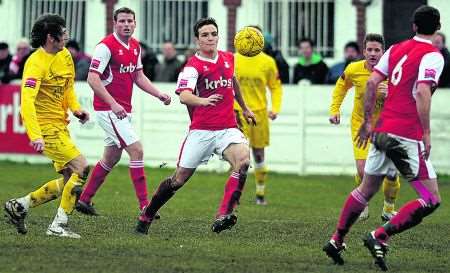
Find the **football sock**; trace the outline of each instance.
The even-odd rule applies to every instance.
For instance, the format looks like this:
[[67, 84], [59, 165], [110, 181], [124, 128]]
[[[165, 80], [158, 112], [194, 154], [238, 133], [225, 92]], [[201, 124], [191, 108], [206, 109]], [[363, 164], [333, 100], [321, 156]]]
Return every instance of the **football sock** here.
[[433, 212], [435, 208], [428, 207], [426, 202], [422, 199], [417, 199], [409, 202], [404, 205], [392, 219], [382, 226], [375, 230], [375, 238], [386, 243], [390, 236], [391, 236], [402, 232], [419, 224], [425, 216], [429, 215]]
[[62, 207], [59, 207], [56, 214], [54, 219], [51, 225], [54, 226], [56, 225], [67, 224], [68, 220], [68, 216], [65, 211]]
[[139, 202], [139, 207], [141, 210], [146, 206], [147, 206], [149, 202], [148, 199], [147, 184], [146, 177], [144, 171], [144, 165], [143, 161], [130, 161], [129, 170], [130, 176], [133, 182], [134, 187], [136, 196]]
[[35, 207], [55, 199], [59, 197], [61, 194], [63, 190], [64, 186], [64, 182], [62, 176], [61, 178], [55, 179], [50, 181], [46, 183], [38, 189], [34, 191], [29, 194], [30, 199], [29, 206], [31, 207]]
[[108, 175], [111, 170], [111, 168], [106, 165], [101, 159], [96, 165], [93, 170], [91, 175], [80, 197], [80, 201], [82, 201], [87, 204], [90, 204], [92, 198], [96, 193], [99, 188], [103, 183], [105, 181], [105, 177]]
[[367, 205], [367, 200], [358, 189], [354, 189], [350, 194], [347, 199], [341, 212], [338, 222], [336, 231], [332, 237], [336, 242], [337, 244], [342, 245], [344, 237], [348, 232], [350, 228], [355, 222], [358, 218], [361, 213]]
[[223, 198], [220, 204], [216, 217], [224, 215], [230, 214], [233, 210], [238, 204], [245, 182], [246, 178], [246, 174], [240, 174], [236, 172], [232, 172], [229, 178], [226, 183]]
[[400, 190], [400, 179], [398, 175], [397, 175], [395, 179], [396, 180], [391, 180], [386, 177], [385, 178], [383, 184], [383, 191], [385, 198], [384, 204], [383, 211], [387, 213], [392, 213], [394, 210], [395, 206], [395, 202], [397, 198], [399, 190]]
[[69, 179], [64, 186], [62, 193], [61, 201], [60, 206], [65, 212], [67, 214], [71, 214], [74, 208], [76, 200], [76, 193], [72, 190], [76, 187], [81, 187], [83, 184], [83, 182], [76, 173], [72, 173], [71, 177]]
[[263, 197], [265, 194], [265, 183], [267, 179], [267, 169], [264, 162], [259, 162], [261, 163], [255, 163], [255, 172], [254, 172], [256, 183], [256, 195], [259, 196]]
[[170, 177], [162, 181], [158, 187], [144, 211], [139, 218], [142, 221], [152, 221], [156, 214], [159, 209], [172, 197], [181, 186], [174, 187], [172, 184], [172, 178]]

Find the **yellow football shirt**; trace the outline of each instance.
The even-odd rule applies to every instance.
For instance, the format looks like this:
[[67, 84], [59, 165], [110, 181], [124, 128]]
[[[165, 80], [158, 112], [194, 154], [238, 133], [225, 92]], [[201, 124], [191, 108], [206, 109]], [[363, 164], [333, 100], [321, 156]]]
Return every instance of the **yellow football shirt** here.
[[[352, 123], [361, 123], [364, 119], [364, 100], [366, 89], [366, 83], [371, 73], [372, 72], [365, 67], [366, 61], [362, 60], [356, 62], [350, 63], [336, 83], [336, 85], [332, 95], [332, 102], [329, 109], [330, 115], [335, 115], [340, 113], [340, 108], [347, 93], [350, 88], [355, 87], [355, 91], [352, 115]], [[374, 112], [374, 121], [377, 120], [384, 101], [383, 95], [378, 92], [376, 104]]]
[[43, 48], [39, 48], [30, 56], [26, 62], [24, 69], [21, 92], [21, 113], [28, 136], [33, 141], [42, 137], [41, 126], [49, 124], [65, 126], [68, 122], [68, 115], [67, 110], [69, 109], [73, 112], [80, 109], [74, 89], [74, 83], [75, 73], [73, 61], [69, 51], [65, 48], [61, 51], [55, 54], [49, 54]]
[[[279, 78], [278, 71], [274, 59], [265, 53], [261, 53], [253, 57], [246, 57], [237, 53], [235, 55], [235, 74], [240, 86], [241, 93], [246, 104], [252, 111], [255, 111], [267, 109], [267, 101], [266, 90], [267, 86], [271, 93], [272, 112], [279, 113], [281, 109], [282, 91], [281, 82]], [[235, 101], [234, 105], [234, 109], [241, 110], [240, 106]]]

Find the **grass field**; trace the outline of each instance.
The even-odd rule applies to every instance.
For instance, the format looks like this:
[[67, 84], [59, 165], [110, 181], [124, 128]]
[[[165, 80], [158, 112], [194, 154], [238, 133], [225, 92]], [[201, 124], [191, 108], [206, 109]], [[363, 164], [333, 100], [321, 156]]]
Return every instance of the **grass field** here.
[[[27, 218], [29, 231], [26, 236], [18, 235], [13, 227], [3, 221], [0, 225], [0, 272], [199, 272], [378, 272], [360, 239], [363, 234], [380, 223], [382, 196], [378, 194], [371, 203], [371, 217], [366, 221], [355, 224], [348, 238], [349, 249], [345, 254], [346, 263], [343, 267], [334, 266], [320, 249], [333, 231], [342, 203], [353, 185], [352, 177], [320, 176], [299, 177], [292, 175], [271, 174], [268, 192], [269, 206], [261, 207], [254, 205], [254, 178], [250, 175], [238, 212], [239, 222], [231, 231], [225, 231], [218, 235], [211, 232], [210, 227], [223, 190], [226, 174], [197, 173], [191, 180], [161, 211], [162, 219], [151, 226], [149, 237], [137, 236], [132, 233], [137, 215], [137, 205], [127, 169], [122, 167], [114, 170], [95, 198], [100, 217], [88, 217], [75, 213], [71, 219], [71, 228], [82, 235], [82, 240], [64, 239], [45, 236], [45, 232], [55, 213], [58, 203], [54, 201], [32, 210]], [[392, 272], [450, 272], [450, 210], [447, 202], [450, 195], [450, 184], [448, 177], [443, 179], [440, 188], [444, 202], [439, 210], [416, 228], [392, 239], [388, 260]], [[2, 204], [10, 198], [22, 195], [55, 176], [50, 165], [31, 165], [0, 162], [0, 200]], [[168, 169], [146, 169], [152, 191], [162, 178], [171, 173]], [[398, 205], [416, 197], [406, 182], [402, 187]]]

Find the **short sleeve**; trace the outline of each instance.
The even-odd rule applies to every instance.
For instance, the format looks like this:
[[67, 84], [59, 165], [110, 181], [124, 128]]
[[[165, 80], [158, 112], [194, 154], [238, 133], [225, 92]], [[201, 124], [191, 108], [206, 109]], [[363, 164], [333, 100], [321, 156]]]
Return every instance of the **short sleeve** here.
[[444, 65], [444, 61], [443, 57], [440, 53], [436, 52], [432, 52], [424, 55], [421, 60], [419, 67], [419, 71], [417, 81], [417, 83], [422, 82], [432, 82], [436, 85], [443, 70]]
[[177, 82], [176, 94], [180, 94], [183, 91], [189, 91], [193, 92], [195, 89], [197, 84], [198, 76], [199, 76], [198, 72], [194, 67], [188, 66], [183, 69], [183, 71], [179, 74]]
[[387, 76], [388, 74], [389, 64], [389, 60], [390, 52], [392, 47], [390, 47], [382, 56], [377, 64], [374, 68], [374, 70], [382, 75]]
[[109, 48], [103, 43], [101, 43], [96, 46], [91, 62], [89, 70], [91, 72], [95, 72], [102, 75], [111, 58], [111, 52]]

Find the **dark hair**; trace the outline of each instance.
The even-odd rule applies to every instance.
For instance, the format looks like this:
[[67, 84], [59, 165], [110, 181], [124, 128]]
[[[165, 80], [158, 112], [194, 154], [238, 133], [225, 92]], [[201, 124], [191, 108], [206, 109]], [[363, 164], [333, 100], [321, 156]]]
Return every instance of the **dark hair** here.
[[214, 18], [209, 17], [207, 18], [202, 18], [197, 21], [194, 26], [193, 29], [195, 37], [199, 38], [199, 29], [204, 26], [207, 25], [214, 25], [218, 31], [218, 27], [216, 22]]
[[446, 43], [446, 35], [445, 37], [444, 33], [441, 32], [437, 32], [436, 35], [438, 35], [442, 37], [443, 44], [445, 45]]
[[356, 43], [358, 42], [352, 41], [348, 42], [345, 45], [344, 49], [350, 48], [354, 48], [358, 53], [360, 52], [360, 48], [358, 44]]
[[131, 9], [127, 7], [124, 7], [117, 9], [114, 13], [113, 15], [114, 21], [117, 21], [117, 17], [119, 13], [133, 14], [131, 15], [133, 15], [133, 19], [135, 19], [135, 12]]
[[69, 40], [66, 44], [66, 48], [73, 48], [78, 51], [80, 51], [80, 47], [77, 41], [75, 40]]
[[440, 15], [439, 11], [435, 8], [430, 6], [423, 5], [416, 9], [413, 15], [413, 23], [417, 26], [417, 30], [416, 30], [418, 34], [430, 35], [435, 34], [436, 30], [440, 29]]
[[258, 30], [262, 33], [262, 28], [258, 25], [248, 25], [248, 27], [250, 27], [254, 28]]
[[314, 47], [314, 41], [312, 39], [308, 38], [303, 38], [299, 40], [297, 44], [300, 46], [300, 44], [305, 42], [309, 43], [311, 47]]
[[9, 48], [8, 44], [5, 42], [0, 42], [0, 50], [4, 50]]
[[381, 44], [382, 46], [383, 51], [385, 47], [385, 44], [383, 36], [379, 34], [373, 33], [369, 33], [365, 36], [364, 40], [363, 45], [365, 49], [368, 42], [377, 42]]
[[33, 48], [37, 48], [46, 44], [47, 39], [47, 35], [49, 35], [59, 42], [61, 37], [63, 34], [63, 29], [66, 25], [65, 20], [60, 16], [56, 14], [44, 14], [39, 17], [35, 22], [32, 28], [30, 36], [31, 40], [31, 44]]

